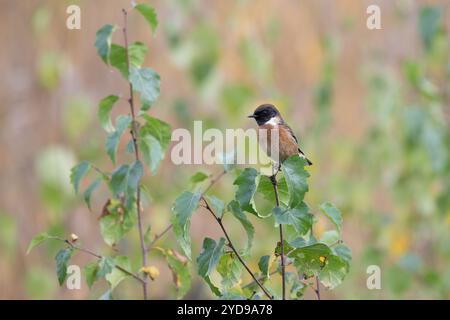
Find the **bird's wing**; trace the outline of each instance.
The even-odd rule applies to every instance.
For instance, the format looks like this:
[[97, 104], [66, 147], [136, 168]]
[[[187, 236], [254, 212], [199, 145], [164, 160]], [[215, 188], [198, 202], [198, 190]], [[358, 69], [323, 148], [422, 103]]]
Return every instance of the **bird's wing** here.
[[[284, 125], [288, 131], [289, 131], [290, 135], [293, 139], [297, 145], [298, 146], [298, 140], [293, 131], [288, 125], [284, 123]], [[298, 149], [299, 153], [304, 157], [309, 165], [312, 165], [312, 163], [306, 156], [302, 150], [298, 147]]]

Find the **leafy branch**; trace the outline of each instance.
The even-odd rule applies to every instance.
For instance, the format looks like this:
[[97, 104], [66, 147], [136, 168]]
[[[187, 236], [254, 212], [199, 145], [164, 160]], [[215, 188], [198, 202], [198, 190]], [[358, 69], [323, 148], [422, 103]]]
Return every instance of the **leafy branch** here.
[[211, 214], [217, 222], [222, 230], [226, 238], [228, 243], [227, 244], [232, 250], [238, 259], [239, 261], [244, 267], [253, 279], [269, 299], [273, 299], [273, 297], [268, 291], [255, 276], [253, 272], [250, 269], [242, 258], [241, 256], [235, 248], [225, 228], [221, 217], [218, 217], [208, 203], [203, 195], [201, 199], [205, 202], [205, 207]]
[[[280, 274], [282, 291], [279, 297], [287, 300], [287, 290], [290, 285], [290, 298], [301, 298], [306, 288], [314, 286], [307, 280], [313, 278], [329, 289], [333, 289], [341, 283], [348, 272], [352, 253], [341, 241], [342, 218], [338, 209], [330, 203], [325, 203], [320, 206], [321, 210], [334, 226], [335, 230], [326, 231], [319, 240], [312, 235], [312, 227], [317, 221], [304, 201], [308, 188], [307, 179], [309, 175], [304, 167], [306, 163], [300, 157], [293, 157], [286, 160], [281, 168], [282, 175], [279, 179], [274, 175], [269, 177], [259, 174], [254, 168], [246, 168], [239, 171], [233, 184], [237, 187], [234, 198], [226, 206], [224, 201], [212, 195], [207, 195], [208, 187], [201, 193], [194, 184], [193, 190], [184, 192], [174, 201], [172, 222], [174, 233], [181, 248], [187, 257], [191, 259], [190, 219], [199, 205], [204, 207], [213, 217], [219, 225], [225, 237], [218, 240], [204, 238], [202, 250], [197, 258], [198, 272], [216, 296], [227, 299], [244, 298], [257, 299], [259, 289], [266, 298], [273, 299], [274, 295], [267, 289], [266, 284], [274, 274]], [[258, 264], [261, 273], [252, 272], [247, 261], [252, 258], [251, 251], [255, 230], [247, 215], [253, 216], [261, 221], [272, 216], [280, 233], [280, 240], [273, 252], [260, 258]], [[223, 223], [225, 215], [232, 216], [242, 225], [247, 235], [247, 247], [243, 250], [238, 250], [230, 240], [229, 233]], [[257, 193], [272, 204], [272, 210], [268, 213], [261, 210], [255, 200]], [[207, 179], [208, 175], [197, 172], [190, 180], [199, 183]], [[241, 274], [245, 269], [252, 278], [250, 283], [242, 286]], [[292, 265], [297, 273], [286, 270], [287, 265]], [[315, 293], [320, 297], [320, 286], [316, 284]], [[279, 256], [279, 266], [272, 268]], [[225, 165], [227, 171], [232, 171], [233, 167]], [[216, 280], [220, 276], [220, 286]], [[231, 251], [226, 250], [227, 246]]]
[[[140, 188], [140, 181], [139, 179], [136, 191], [136, 207], [140, 244], [142, 255], [142, 261], [143, 267], [146, 267], [148, 263], [148, 254], [147, 250], [145, 246], [144, 235], [141, 213], [141, 203], [140, 199], [141, 195]], [[130, 133], [132, 137], [134, 152], [135, 150], [135, 161], [140, 163], [140, 157], [139, 146], [137, 142], [137, 126], [134, 103], [133, 84], [130, 80], [129, 87], [130, 95], [128, 100], [130, 108], [132, 119]], [[130, 63], [129, 50], [127, 30], [128, 24], [128, 13], [126, 9], [122, 9], [124, 20], [123, 33], [125, 48], [125, 52], [127, 68], [129, 71], [131, 68]], [[147, 280], [148, 276], [147, 273], [144, 273], [143, 278], [143, 291], [144, 299], [147, 300], [148, 298], [147, 285]]]
[[[129, 276], [141, 282], [144, 300], [148, 298], [148, 279], [154, 279], [159, 273], [156, 267], [148, 265], [148, 250], [145, 239], [151, 236], [147, 231], [144, 235], [143, 210], [141, 201], [145, 163], [152, 175], [156, 173], [170, 142], [171, 134], [170, 125], [149, 115], [148, 111], [159, 98], [160, 90], [160, 77], [153, 69], [142, 67], [148, 48], [141, 42], [128, 43], [128, 17], [131, 12], [136, 12], [142, 16], [154, 32], [158, 24], [156, 12], [152, 7], [145, 4], [139, 4], [130, 9], [122, 9], [124, 25], [120, 28], [110, 24], [105, 25], [97, 31], [95, 45], [98, 55], [107, 66], [115, 68], [127, 82], [129, 88], [128, 113], [117, 116], [114, 126], [111, 120], [112, 109], [124, 99], [119, 95], [108, 95], [99, 102], [98, 117], [101, 125], [107, 133], [105, 149], [114, 166], [118, 162], [117, 155], [120, 143], [125, 131], [129, 130], [131, 138], [126, 147], [126, 152], [134, 154], [134, 162], [118, 165], [112, 172], [108, 172], [87, 161], [82, 161], [72, 168], [70, 179], [77, 194], [81, 183], [93, 168], [97, 176], [84, 190], [83, 197], [89, 209], [91, 209], [91, 196], [104, 183], [111, 193], [103, 206], [99, 220], [101, 234], [106, 244], [117, 251], [117, 245], [136, 225], [139, 233], [139, 244], [142, 257], [141, 277], [130, 271], [130, 259], [125, 256], [104, 257], [89, 250], [80, 247], [69, 241], [64, 242], [70, 246], [57, 253], [57, 273], [60, 284], [64, 283], [66, 276], [66, 268], [74, 250], [83, 251], [99, 259], [99, 261], [86, 265], [84, 269], [88, 286], [91, 287], [95, 281], [105, 277], [110, 286], [109, 292], [115, 288], [119, 282]], [[169, 255], [171, 251], [168, 249], [164, 251], [167, 263], [173, 272], [183, 274], [183, 258]], [[124, 46], [112, 42], [113, 34], [118, 29], [122, 30]], [[39, 234], [31, 243], [34, 243], [42, 238]], [[155, 235], [155, 241], [163, 235]], [[63, 239], [57, 237], [51, 239]]]
[[[279, 226], [280, 244], [281, 248], [280, 257], [281, 264], [282, 284], [282, 300], [286, 300], [286, 287], [285, 266], [285, 260], [284, 247], [283, 226], [281, 223]], [[276, 208], [279, 208], [280, 206], [279, 196], [278, 191], [278, 186], [276, 176], [278, 172], [273, 175], [270, 178], [274, 191], [276, 203]]]

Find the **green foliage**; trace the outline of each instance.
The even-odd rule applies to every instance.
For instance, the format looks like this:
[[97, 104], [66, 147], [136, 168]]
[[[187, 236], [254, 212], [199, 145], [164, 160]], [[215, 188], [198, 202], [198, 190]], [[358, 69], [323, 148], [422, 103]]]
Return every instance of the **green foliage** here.
[[114, 164], [116, 163], [116, 155], [121, 137], [126, 129], [131, 125], [132, 119], [129, 115], [119, 115], [116, 120], [116, 127], [114, 131], [108, 135], [105, 147], [107, 153], [111, 159]]
[[247, 235], [247, 246], [245, 250], [245, 253], [249, 253], [251, 249], [255, 232], [253, 225], [251, 223], [239, 205], [239, 201], [233, 200], [228, 204], [228, 208], [236, 219], [241, 223]]
[[143, 110], [147, 110], [158, 98], [160, 93], [160, 76], [156, 72], [149, 68], [141, 68], [131, 67], [129, 79], [135, 91], [139, 92], [141, 97], [141, 101], [143, 104]]
[[64, 282], [66, 278], [67, 274], [67, 269], [68, 263], [71, 257], [72, 257], [73, 251], [71, 248], [66, 248], [60, 250], [55, 257], [56, 263], [56, 271], [59, 284], [62, 285]]
[[342, 217], [340, 211], [333, 204], [326, 202], [328, 203], [323, 203], [320, 207], [321, 211], [327, 216], [336, 227], [338, 232], [342, 231], [341, 230], [342, 224]]
[[115, 26], [108, 24], [107, 24], [97, 31], [95, 43], [95, 47], [97, 48], [97, 53], [106, 64], [110, 63], [109, 62], [109, 58], [111, 50], [111, 42], [112, 36], [116, 28]]
[[201, 253], [197, 259], [198, 269], [198, 273], [201, 277], [205, 279], [207, 283], [211, 286], [213, 285], [210, 279], [210, 275], [215, 268], [218, 263], [223, 251], [225, 243], [225, 239], [221, 237], [218, 243], [214, 240], [210, 238], [205, 238], [203, 244], [203, 249]]
[[253, 214], [258, 215], [253, 200], [254, 195], [256, 191], [258, 182], [259, 176], [255, 168], [246, 168], [233, 183], [239, 187], [236, 193], [236, 199], [239, 203], [243, 210]]
[[[139, 228], [139, 233], [145, 245], [141, 245], [141, 251], [153, 253], [146, 246], [151, 245], [151, 229], [148, 225], [144, 237], [141, 223], [137, 224], [142, 204], [139, 197], [140, 190], [147, 190], [143, 184], [144, 173], [143, 160], [154, 176], [171, 141], [171, 128], [169, 124], [146, 113], [160, 96], [160, 76], [150, 68], [142, 67], [149, 49], [141, 42], [127, 43], [127, 24], [123, 25], [125, 47], [111, 42], [116, 27], [108, 23], [96, 32], [95, 46], [98, 54], [104, 63], [118, 70], [131, 87], [131, 91], [140, 93], [141, 108], [136, 106], [136, 100], [131, 97], [127, 99], [130, 106], [129, 114], [122, 114], [117, 117], [114, 126], [111, 121], [111, 112], [120, 97], [111, 93], [100, 101], [97, 113], [100, 124], [108, 134], [106, 139], [105, 150], [112, 162], [116, 165], [120, 142], [126, 131], [130, 130], [131, 140], [125, 149], [136, 158], [130, 163], [119, 163], [111, 173], [105, 172], [84, 160], [70, 170], [70, 181], [77, 194], [82, 181], [93, 167], [98, 175], [91, 181], [82, 194], [87, 207], [91, 210], [91, 199], [94, 191], [100, 187], [102, 180], [108, 186], [111, 194], [103, 207], [99, 222], [101, 235], [106, 244], [119, 251], [117, 244], [135, 227]], [[133, 272], [129, 257], [120, 255], [105, 257], [78, 246], [78, 236], [73, 234], [70, 239], [50, 236], [45, 232], [33, 238], [27, 252], [47, 239], [53, 239], [66, 242], [70, 246], [59, 251], [55, 258], [58, 281], [62, 285], [67, 277], [67, 265], [74, 251], [80, 250], [98, 259], [84, 266], [84, 276], [90, 289], [95, 282], [105, 278], [110, 287], [99, 299], [112, 299], [112, 291], [125, 279], [130, 276], [141, 283], [140, 275]], [[164, 252], [165, 260], [173, 274], [178, 298], [182, 298], [190, 288], [189, 260], [173, 251], [158, 248]], [[200, 194], [192, 194], [191, 202], [187, 204], [183, 198], [174, 209], [178, 214], [176, 221], [181, 227], [173, 226], [176, 235], [178, 229], [188, 244], [189, 219], [199, 202]], [[134, 7], [144, 18], [154, 32], [158, 24], [156, 12], [151, 6], [140, 4]], [[140, 269], [143, 274], [148, 274], [147, 270], [158, 270], [153, 266], [144, 266]], [[129, 12], [124, 11], [125, 18]]]
[[[287, 271], [286, 280], [291, 288], [290, 294], [292, 298], [300, 299], [310, 285], [301, 281], [300, 279], [318, 278], [322, 284], [328, 288], [333, 289], [340, 285], [349, 271], [351, 260], [351, 250], [341, 241], [342, 219], [340, 211], [329, 202], [320, 206], [321, 211], [330, 219], [336, 229], [328, 230], [318, 243], [313, 234], [313, 227], [316, 220], [304, 200], [308, 187], [307, 179], [310, 175], [305, 169], [306, 161], [299, 157], [291, 157], [282, 164], [283, 176], [279, 178], [277, 183], [281, 201], [280, 207], [276, 206], [273, 185], [269, 178], [261, 175], [253, 168], [247, 168], [239, 172], [234, 182], [237, 187], [233, 200], [224, 208], [224, 201], [214, 196], [204, 194], [207, 204], [206, 208], [212, 211], [225, 234], [227, 235], [223, 220], [232, 218], [242, 225], [247, 235], [247, 246], [241, 251], [232, 244], [228, 244], [233, 250], [227, 253], [224, 249], [225, 239], [221, 238], [218, 242], [209, 238], [204, 239], [203, 248], [197, 259], [198, 272], [214, 294], [222, 298], [245, 298], [254, 291], [258, 292], [259, 288], [255, 283], [243, 286], [242, 282], [245, 259], [250, 261], [252, 244], [255, 237], [255, 229], [248, 217], [247, 213], [263, 219], [271, 216], [259, 216], [255, 208], [255, 197], [259, 194], [266, 200], [272, 201], [272, 213], [276, 227], [282, 224], [287, 232], [283, 246], [287, 259], [295, 268], [296, 274]], [[173, 221], [175, 234], [182, 249], [190, 258], [191, 252], [191, 242], [188, 234], [189, 230], [190, 220], [200, 201], [201, 193], [197, 192], [185, 191], [175, 200]], [[282, 247], [278, 244], [273, 252], [260, 258], [258, 266], [265, 281], [269, 281], [272, 273], [281, 273], [280, 258]], [[201, 173], [195, 175], [193, 180], [203, 181], [207, 176]], [[214, 271], [221, 276], [220, 286], [215, 282]], [[235, 252], [241, 252], [240, 260]]]
[[302, 201], [299, 205], [293, 208], [283, 207], [275, 207], [273, 210], [273, 214], [277, 225], [292, 225], [297, 233], [297, 234], [302, 235], [306, 234], [311, 228], [313, 223], [313, 219], [312, 215], [308, 213], [309, 209], [307, 205]]
[[190, 219], [192, 215], [197, 208], [202, 194], [198, 192], [194, 193], [186, 191], [179, 196], [176, 200], [172, 210], [174, 214], [172, 221], [174, 228], [174, 232], [181, 247], [185, 255], [190, 259], [191, 259], [190, 230]]
[[45, 232], [35, 236], [31, 241], [27, 249], [26, 254], [29, 254], [31, 250], [35, 247], [39, 245], [50, 238], [50, 236]]
[[149, 168], [152, 173], [155, 173], [160, 163], [164, 159], [164, 154], [170, 142], [171, 134], [171, 130], [170, 125], [162, 121], [144, 114], [143, 116], [146, 122], [141, 128], [140, 133], [140, 137], [138, 142], [141, 149], [142, 150], [143, 160]]
[[153, 32], [154, 33], [158, 25], [158, 20], [156, 12], [154, 8], [148, 5], [144, 4], [139, 4], [134, 7], [142, 16], [143, 16], [150, 26]]
[[109, 133], [113, 132], [114, 128], [111, 122], [110, 115], [112, 109], [114, 105], [119, 99], [119, 97], [115, 95], [109, 95], [100, 101], [98, 111], [98, 117], [103, 128]]
[[70, 179], [74, 189], [76, 193], [78, 193], [79, 185], [80, 182], [83, 178], [89, 171], [91, 167], [91, 166], [87, 161], [83, 161], [71, 169]]

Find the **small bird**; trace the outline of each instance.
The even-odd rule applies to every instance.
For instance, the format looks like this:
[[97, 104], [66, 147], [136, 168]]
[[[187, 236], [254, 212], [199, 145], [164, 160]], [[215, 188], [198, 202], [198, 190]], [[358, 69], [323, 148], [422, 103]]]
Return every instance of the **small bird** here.
[[[273, 104], [263, 104], [256, 108], [253, 114], [247, 117], [256, 119], [259, 129], [267, 130], [267, 142], [265, 145], [261, 145], [267, 154], [276, 161], [279, 161], [278, 166], [278, 171], [281, 163], [291, 156], [298, 155], [306, 160], [308, 165], [312, 165], [312, 162], [307, 158], [298, 145], [298, 140], [291, 129], [284, 120], [279, 112]], [[271, 137], [273, 129], [278, 130], [279, 138], [279, 153], [278, 157], [274, 157], [270, 154], [271, 148]], [[261, 134], [260, 130], [257, 133]]]

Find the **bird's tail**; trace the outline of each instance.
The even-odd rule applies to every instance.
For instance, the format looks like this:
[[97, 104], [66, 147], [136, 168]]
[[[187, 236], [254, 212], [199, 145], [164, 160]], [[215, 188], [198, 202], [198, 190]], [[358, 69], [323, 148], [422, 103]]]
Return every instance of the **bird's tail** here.
[[300, 149], [298, 149], [299, 153], [299, 156], [303, 158], [307, 161], [308, 166], [311, 166], [313, 164], [305, 155]]

